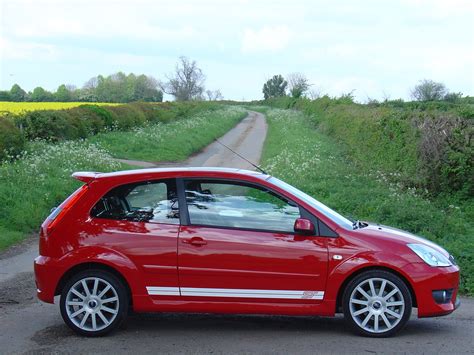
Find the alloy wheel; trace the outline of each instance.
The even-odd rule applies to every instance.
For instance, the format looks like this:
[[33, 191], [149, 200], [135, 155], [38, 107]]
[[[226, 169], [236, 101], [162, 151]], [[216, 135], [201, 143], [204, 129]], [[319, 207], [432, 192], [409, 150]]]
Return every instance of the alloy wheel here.
[[68, 318], [75, 326], [84, 331], [95, 332], [105, 329], [114, 321], [118, 314], [120, 305], [119, 298], [117, 291], [108, 281], [98, 277], [86, 277], [76, 282], [69, 289], [66, 296], [65, 304], [65, 308]]
[[372, 333], [384, 333], [390, 331], [399, 324], [403, 317], [405, 309], [405, 300], [402, 292], [397, 285], [389, 280], [382, 278], [370, 278], [362, 281], [354, 288], [350, 296], [349, 303], [349, 309], [351, 317], [357, 325], [365, 331]]

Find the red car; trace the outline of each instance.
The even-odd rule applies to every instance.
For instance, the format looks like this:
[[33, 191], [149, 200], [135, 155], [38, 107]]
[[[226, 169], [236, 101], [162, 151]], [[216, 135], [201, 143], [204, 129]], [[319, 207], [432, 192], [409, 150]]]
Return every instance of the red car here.
[[301, 191], [269, 175], [250, 171], [218, 168], [176, 168], [172, 169], [149, 169], [108, 173], [79, 172], [72, 175], [84, 184], [51, 213], [40, 228], [39, 256], [34, 260], [38, 298], [52, 304], [56, 295], [60, 295], [60, 308], [63, 319], [75, 332], [90, 336], [103, 335], [118, 327], [131, 307], [136, 312], [205, 312], [333, 316], [342, 311], [348, 322], [363, 335], [378, 337], [391, 335], [401, 329], [410, 317], [413, 307], [418, 307], [418, 317], [442, 316], [453, 312], [458, 306], [459, 269], [452, 257], [442, 248], [424, 239], [398, 229], [347, 219]]

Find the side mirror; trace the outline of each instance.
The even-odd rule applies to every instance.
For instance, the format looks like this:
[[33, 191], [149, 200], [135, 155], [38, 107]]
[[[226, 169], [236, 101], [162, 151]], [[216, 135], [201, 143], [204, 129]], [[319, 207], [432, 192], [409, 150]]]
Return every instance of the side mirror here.
[[303, 234], [307, 235], [314, 234], [315, 230], [314, 224], [309, 220], [304, 218], [297, 218], [294, 224], [294, 231], [297, 233]]

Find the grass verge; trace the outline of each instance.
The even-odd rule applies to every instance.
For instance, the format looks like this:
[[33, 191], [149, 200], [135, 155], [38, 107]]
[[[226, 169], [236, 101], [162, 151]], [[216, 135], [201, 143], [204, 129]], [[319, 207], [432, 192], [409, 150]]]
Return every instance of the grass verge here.
[[247, 113], [242, 107], [229, 106], [217, 110], [197, 113], [190, 119], [179, 120], [169, 123], [159, 123], [146, 125], [127, 132], [116, 131], [109, 133], [101, 133], [88, 139], [102, 147], [118, 158], [122, 158], [154, 162], [163, 161], [180, 161], [185, 159], [191, 154], [201, 149], [236, 125]]
[[461, 206], [446, 205], [440, 200], [428, 200], [418, 195], [415, 189], [403, 189], [401, 185], [397, 185], [382, 172], [363, 170], [351, 161], [348, 155], [336, 141], [318, 131], [313, 121], [302, 113], [290, 110], [265, 109], [260, 107], [254, 110], [266, 111], [269, 128], [261, 164], [272, 174], [303, 190], [329, 206], [346, 215], [397, 227], [425, 237], [443, 246], [455, 256], [461, 268], [461, 293], [474, 295], [474, 241], [473, 208], [472, 203]]
[[66, 141], [55, 144], [42, 141], [27, 142], [27, 148], [18, 159], [0, 164], [0, 251], [22, 240], [29, 234], [37, 230], [52, 208], [57, 205], [81, 184], [70, 177], [72, 172], [82, 170], [103, 172], [126, 169], [131, 167], [116, 162], [111, 155], [116, 155], [124, 158], [150, 160], [180, 160], [200, 149], [231, 128], [246, 115], [246, 110], [239, 108], [225, 108], [197, 113], [189, 117], [167, 124], [150, 125], [143, 128], [127, 132], [113, 132], [78, 141]]

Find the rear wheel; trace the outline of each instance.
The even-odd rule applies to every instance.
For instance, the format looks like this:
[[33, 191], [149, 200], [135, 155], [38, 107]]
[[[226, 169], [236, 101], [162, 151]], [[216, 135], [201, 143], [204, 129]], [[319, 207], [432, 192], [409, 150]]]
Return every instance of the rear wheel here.
[[88, 336], [100, 336], [108, 333], [115, 329], [120, 325], [127, 315], [129, 302], [126, 288], [120, 280], [111, 273], [101, 270], [86, 270], [75, 275], [66, 283], [61, 294], [60, 305], [61, 314], [66, 324], [77, 333]]
[[393, 335], [403, 327], [410, 317], [412, 308], [412, 302], [410, 293], [404, 281], [392, 273], [380, 270], [368, 271], [359, 275], [348, 284], [343, 295], [343, 309], [345, 318], [357, 332], [367, 336], [376, 337], [385, 337]]

